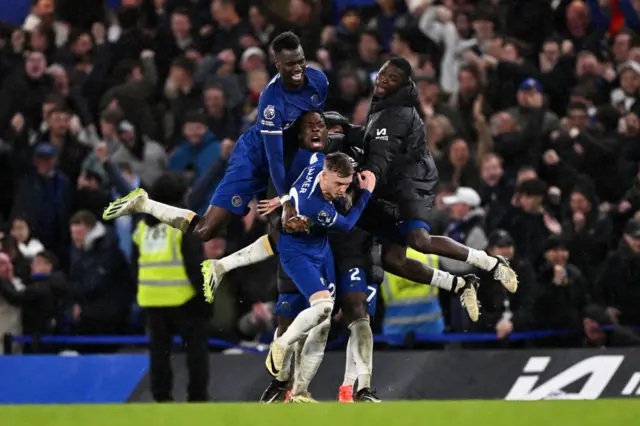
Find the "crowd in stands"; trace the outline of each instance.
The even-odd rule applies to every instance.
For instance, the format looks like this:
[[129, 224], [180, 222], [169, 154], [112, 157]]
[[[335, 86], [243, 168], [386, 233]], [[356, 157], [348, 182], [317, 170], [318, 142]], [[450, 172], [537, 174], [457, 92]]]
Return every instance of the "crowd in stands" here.
[[[350, 5], [348, 0], [123, 0], [115, 7], [98, 0], [36, 0], [22, 24], [0, 23], [0, 334], [142, 334], [145, 320], [135, 304], [136, 281], [131, 259], [135, 216], [102, 224], [101, 214], [107, 203], [139, 186], [147, 188], [166, 172], [179, 173], [185, 183], [185, 205], [203, 214], [239, 135], [256, 121], [258, 97], [275, 73], [267, 46], [277, 33], [291, 29], [300, 36], [309, 66], [324, 70], [331, 84], [325, 110], [339, 111], [357, 125], [364, 124], [375, 73], [389, 56], [402, 56], [412, 63], [431, 153], [437, 160], [440, 182], [430, 225], [433, 234], [444, 234], [467, 245], [509, 258], [520, 276], [520, 291], [509, 295], [487, 275], [480, 278], [481, 321], [470, 325], [453, 299], [440, 296], [448, 331], [485, 331], [505, 340], [513, 332], [542, 329], [576, 329], [582, 332], [546, 343], [565, 346], [635, 344], [640, 340], [629, 327], [640, 325], [640, 32], [640, 0], [378, 0]], [[229, 274], [219, 292], [211, 324], [212, 336], [233, 340], [251, 340], [272, 330], [277, 258]], [[243, 247], [265, 233], [267, 224], [253, 209], [246, 217], [236, 219], [222, 236], [205, 243], [205, 255], [215, 259]], [[469, 273], [467, 265], [441, 259], [441, 268], [454, 273]]]

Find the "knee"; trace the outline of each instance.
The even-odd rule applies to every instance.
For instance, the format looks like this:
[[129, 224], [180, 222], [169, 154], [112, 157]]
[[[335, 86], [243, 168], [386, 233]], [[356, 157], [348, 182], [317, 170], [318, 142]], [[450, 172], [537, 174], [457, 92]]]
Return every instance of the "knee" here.
[[419, 229], [415, 229], [409, 233], [407, 240], [408, 246], [417, 251], [423, 253], [429, 253], [431, 246], [431, 237], [426, 229], [421, 228]]
[[353, 296], [347, 296], [342, 302], [342, 307], [345, 318], [346, 323], [349, 324], [359, 319], [366, 318], [367, 316], [365, 295], [360, 293], [353, 293], [352, 292]]
[[312, 308], [317, 311], [318, 315], [319, 322], [323, 322], [330, 318], [334, 305], [333, 301], [330, 297], [328, 298], [322, 298], [314, 300], [310, 303]]

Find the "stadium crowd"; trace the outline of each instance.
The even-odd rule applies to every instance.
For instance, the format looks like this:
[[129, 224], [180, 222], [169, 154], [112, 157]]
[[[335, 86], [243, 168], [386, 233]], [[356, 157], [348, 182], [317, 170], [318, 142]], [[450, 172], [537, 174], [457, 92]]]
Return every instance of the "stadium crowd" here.
[[[239, 135], [256, 121], [258, 97], [274, 74], [268, 51], [270, 39], [289, 28], [300, 35], [309, 65], [325, 71], [331, 83], [325, 110], [337, 111], [358, 125], [364, 125], [375, 72], [389, 56], [402, 56], [412, 64], [428, 135], [428, 145], [438, 164], [440, 183], [430, 225], [434, 234], [444, 234], [471, 247], [509, 258], [521, 279], [518, 292], [510, 295], [487, 274], [482, 275], [480, 322], [469, 324], [457, 301], [442, 294], [440, 300], [448, 331], [490, 332], [505, 340], [512, 332], [543, 329], [575, 329], [583, 332], [534, 344], [564, 346], [638, 344], [640, 338], [629, 328], [640, 324], [640, 104], [640, 22], [640, 0], [383, 0], [358, 2], [315, 0], [125, 0], [107, 3], [85, 0], [36, 0], [22, 25], [0, 25], [0, 334], [128, 334], [144, 332], [144, 320], [135, 302], [136, 284], [131, 236], [136, 218], [101, 223], [102, 210], [109, 202], [139, 186], [148, 188], [168, 171], [184, 186], [185, 202], [203, 214]], [[211, 319], [211, 335], [237, 342], [273, 332], [277, 258], [229, 273], [218, 294]], [[233, 222], [224, 235], [204, 244], [205, 256], [215, 259], [244, 247], [265, 233], [267, 225], [253, 207], [250, 214]], [[440, 268], [455, 274], [474, 272], [465, 264], [440, 258]], [[383, 300], [374, 328], [380, 332], [384, 313]]]

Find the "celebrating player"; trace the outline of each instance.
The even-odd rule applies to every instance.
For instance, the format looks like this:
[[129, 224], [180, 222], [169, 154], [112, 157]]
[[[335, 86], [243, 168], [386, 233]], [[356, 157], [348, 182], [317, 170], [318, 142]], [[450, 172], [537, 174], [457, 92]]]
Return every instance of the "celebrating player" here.
[[351, 230], [360, 216], [376, 183], [371, 172], [364, 172], [357, 175], [361, 190], [358, 199], [344, 217], [337, 212], [333, 202], [343, 198], [352, 181], [355, 172], [350, 157], [341, 153], [333, 153], [328, 155], [316, 154], [318, 160], [307, 166], [289, 192], [297, 212], [313, 221], [309, 233], [290, 234], [285, 231], [280, 237], [278, 244], [283, 271], [291, 278], [311, 306], [300, 313], [285, 332], [273, 342], [266, 360], [267, 369], [273, 377], [277, 377], [284, 364], [287, 349], [318, 325], [326, 323], [327, 333], [334, 302], [329, 288], [335, 281], [333, 258], [325, 229], [332, 227], [337, 230], [347, 232]]
[[[357, 377], [359, 385], [355, 400], [377, 402], [378, 400], [370, 386], [371, 371], [369, 369], [371, 362], [362, 358], [367, 356], [366, 344], [364, 353], [360, 356], [362, 344], [352, 344], [362, 338], [366, 340], [372, 339], [367, 313], [372, 317], [375, 311], [377, 288], [370, 278], [371, 261], [370, 260], [373, 243], [373, 237], [364, 231], [356, 228], [347, 233], [329, 230], [329, 241], [331, 249], [335, 255], [335, 267], [339, 277], [336, 285], [339, 304], [342, 308], [342, 316], [352, 332], [349, 340], [347, 358], [349, 367], [344, 387], [340, 391], [340, 399], [344, 402], [353, 402], [352, 385]], [[296, 133], [304, 149], [314, 151], [324, 148], [325, 152], [342, 151], [357, 155], [361, 140], [352, 141], [345, 137], [344, 128], [348, 121], [337, 113], [326, 113], [326, 126], [323, 116], [316, 112], [310, 112], [300, 117], [295, 126]], [[278, 321], [278, 334], [282, 334], [301, 311], [306, 308], [306, 300], [291, 279], [279, 267], [278, 274], [279, 297], [276, 309]], [[309, 345], [313, 340], [303, 339], [296, 344], [295, 353], [296, 374], [290, 399], [295, 402], [308, 402], [307, 387], [322, 357], [324, 345], [317, 345], [312, 353], [313, 361], [309, 361], [306, 356], [301, 362], [298, 355], [303, 353], [303, 346]], [[261, 397], [261, 402], [268, 403], [280, 400], [288, 390], [290, 377], [290, 359], [294, 349], [290, 348], [285, 358], [284, 366], [277, 377], [270, 384]], [[243, 249], [219, 261], [213, 260], [214, 264], [220, 262], [236, 266], [247, 261], [247, 251]], [[300, 160], [304, 161], [312, 154], [307, 151], [298, 151], [294, 162], [288, 169], [287, 176], [299, 173]], [[257, 210], [264, 215], [270, 213], [278, 205], [271, 205], [267, 202], [261, 202]], [[360, 368], [353, 372], [354, 359], [358, 359]], [[311, 348], [307, 348], [304, 353], [308, 355]], [[216, 279], [221, 280], [223, 275], [219, 274]], [[235, 258], [231, 263], [226, 261], [230, 258]], [[328, 136], [327, 125], [332, 134]], [[215, 267], [210, 270], [221, 270]]]
[[[495, 279], [501, 282], [508, 291], [515, 292], [517, 288], [517, 276], [504, 257], [498, 256], [493, 257], [482, 251], [469, 248], [447, 237], [430, 235], [427, 220], [434, 196], [433, 189], [438, 180], [437, 170], [433, 159], [427, 148], [424, 124], [416, 108], [418, 104], [417, 89], [411, 78], [411, 66], [404, 58], [393, 58], [382, 66], [376, 78], [375, 88], [364, 129], [364, 143], [365, 151], [363, 169], [373, 172], [380, 183], [375, 191], [376, 200], [369, 204], [358, 225], [389, 239], [383, 244], [382, 265], [387, 272], [405, 277], [413, 281], [428, 284], [460, 294], [462, 303], [466, 308], [472, 321], [477, 321], [479, 313], [476, 292], [477, 276], [456, 277], [442, 271], [431, 269], [422, 263], [406, 257], [406, 245], [424, 254], [434, 254], [465, 262], [484, 270], [492, 272]], [[398, 212], [389, 215], [389, 202]]]
[[[279, 201], [290, 214], [293, 208], [289, 200], [283, 161], [283, 132], [305, 111], [322, 109], [327, 95], [328, 81], [324, 73], [305, 66], [305, 57], [297, 36], [290, 32], [284, 32], [275, 38], [271, 46], [275, 56], [275, 63], [279, 73], [268, 85], [260, 96], [259, 103], [260, 117], [254, 126], [238, 140], [231, 156], [227, 170], [212, 199], [210, 207], [202, 217], [191, 211], [163, 204], [150, 199], [144, 190], [138, 188], [126, 196], [111, 203], [105, 210], [102, 218], [109, 220], [132, 213], [144, 213], [152, 215], [162, 222], [188, 233], [193, 233], [205, 241], [211, 239], [224, 228], [233, 215], [245, 215], [248, 211], [248, 205], [254, 195], [265, 191], [270, 175], [279, 196]], [[252, 244], [255, 262], [273, 255], [275, 242], [265, 236]]]

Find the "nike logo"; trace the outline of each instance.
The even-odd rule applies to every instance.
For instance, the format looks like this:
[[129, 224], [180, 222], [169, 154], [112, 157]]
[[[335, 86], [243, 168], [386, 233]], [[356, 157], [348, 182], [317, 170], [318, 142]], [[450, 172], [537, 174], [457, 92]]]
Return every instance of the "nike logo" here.
[[280, 370], [276, 369], [271, 352], [269, 354], [269, 360], [271, 368], [271, 372], [274, 377], [278, 375]]

